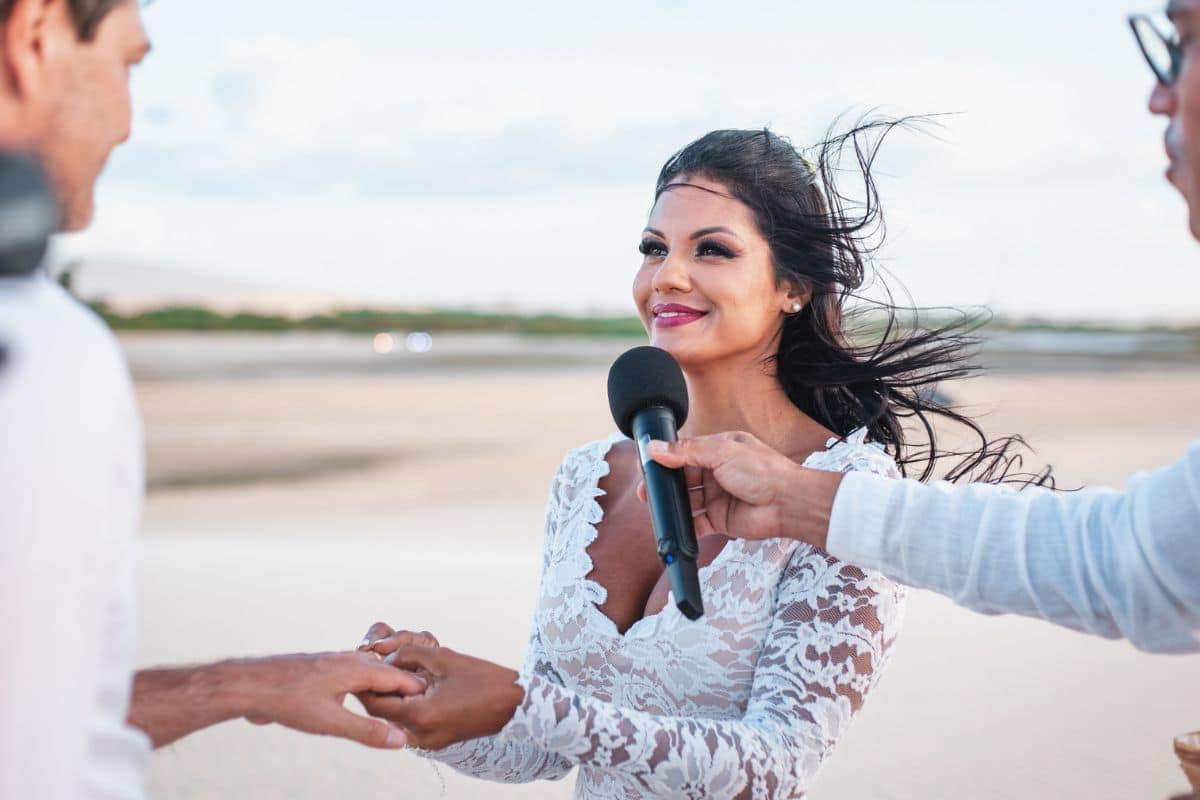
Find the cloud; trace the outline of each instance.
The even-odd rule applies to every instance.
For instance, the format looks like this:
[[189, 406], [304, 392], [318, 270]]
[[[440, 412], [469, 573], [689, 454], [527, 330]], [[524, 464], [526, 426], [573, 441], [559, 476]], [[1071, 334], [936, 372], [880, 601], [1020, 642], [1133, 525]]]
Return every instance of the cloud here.
[[[934, 137], [898, 133], [888, 142], [878, 165], [892, 236], [883, 253], [921, 303], [987, 302], [1066, 315], [1186, 314], [1200, 286], [1177, 197], [1161, 182], [1160, 125], [1142, 111], [1148, 82], [1114, 0], [1096, 0], [1087, 11], [1025, 1], [939, 0], [922, 4], [759, 4], [750, 13], [713, 0], [580, 6], [547, 2], [520, 9], [483, 2], [415, 7], [381, 0], [356, 0], [331, 15], [327, 2], [265, 0], [259, 3], [154, 4], [156, 55], [137, 73], [135, 137], [115, 158], [103, 182], [98, 224], [67, 249], [334, 292], [367, 301], [513, 304], [554, 308], [625, 307], [634, 248], [659, 166], [670, 153], [710, 128], [771, 125], [803, 145], [820, 137], [837, 113], [882, 104], [886, 113], [956, 111]], [[1154, 268], [1173, 284], [1170, 292], [1129, 278]]]

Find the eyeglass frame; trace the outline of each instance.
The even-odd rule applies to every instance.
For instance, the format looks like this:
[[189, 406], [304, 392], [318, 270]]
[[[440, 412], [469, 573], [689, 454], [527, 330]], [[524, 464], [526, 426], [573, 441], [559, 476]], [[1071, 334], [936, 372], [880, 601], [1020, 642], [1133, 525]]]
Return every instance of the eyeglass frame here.
[[[1177, 82], [1182, 68], [1183, 54], [1182, 49], [1175, 38], [1163, 33], [1148, 14], [1130, 14], [1127, 19], [1139, 49], [1148, 65], [1159, 82], [1166, 87], [1171, 87]], [[1147, 26], [1165, 47], [1171, 61], [1170, 67], [1166, 73], [1162, 72], [1156, 62], [1150, 55], [1146, 44], [1143, 39], [1140, 24]]]

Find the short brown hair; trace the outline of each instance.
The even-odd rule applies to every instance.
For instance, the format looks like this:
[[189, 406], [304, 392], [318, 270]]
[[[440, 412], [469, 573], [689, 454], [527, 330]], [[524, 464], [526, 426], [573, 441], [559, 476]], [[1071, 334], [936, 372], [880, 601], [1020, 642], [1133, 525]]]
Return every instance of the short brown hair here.
[[[120, 4], [133, 0], [67, 0], [68, 4], [79, 38], [84, 41], [92, 41], [101, 23], [108, 13]], [[0, 0], [0, 21], [6, 22], [12, 10], [15, 0]]]

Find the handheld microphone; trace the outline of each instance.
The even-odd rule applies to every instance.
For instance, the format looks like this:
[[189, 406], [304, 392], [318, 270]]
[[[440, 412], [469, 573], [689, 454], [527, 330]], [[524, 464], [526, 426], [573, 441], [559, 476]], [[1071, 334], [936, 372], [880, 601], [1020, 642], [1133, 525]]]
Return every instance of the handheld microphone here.
[[59, 212], [57, 204], [43, 171], [35, 162], [27, 157], [10, 153], [0, 153], [0, 277], [32, 274], [41, 263], [47, 250], [49, 239], [59, 226]]
[[[0, 153], [0, 279], [11, 276], [23, 276], [33, 273], [44, 259], [50, 236], [58, 229], [59, 215], [56, 200], [42, 171], [31, 159], [10, 153]], [[4, 368], [9, 358], [4, 343], [0, 343], [0, 371]]]
[[685, 479], [682, 469], [668, 469], [651, 460], [645, 447], [651, 439], [673, 442], [688, 413], [687, 387], [681, 368], [670, 354], [659, 348], [643, 346], [627, 351], [614, 362], [608, 375], [608, 393], [610, 408], [618, 428], [636, 444], [659, 553], [668, 574], [677, 607], [689, 619], [696, 620], [704, 614], [696, 561], [698, 550]]

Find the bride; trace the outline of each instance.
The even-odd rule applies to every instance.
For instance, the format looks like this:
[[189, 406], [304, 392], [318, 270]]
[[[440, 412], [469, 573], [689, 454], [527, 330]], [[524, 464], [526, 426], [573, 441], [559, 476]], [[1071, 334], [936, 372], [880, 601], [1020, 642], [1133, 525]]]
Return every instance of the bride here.
[[[414, 698], [364, 696], [368, 711], [394, 721], [425, 754], [469, 775], [508, 783], [560, 778], [579, 766], [576, 797], [801, 797], [881, 676], [900, 629], [904, 591], [884, 578], [789, 539], [735, 542], [715, 532], [699, 540], [705, 615], [693, 623], [674, 608], [646, 508], [638, 496], [640, 469], [632, 443], [618, 433], [568, 452], [554, 479], [546, 517], [542, 579], [525, 663], [519, 672], [442, 648], [433, 637], [374, 625], [362, 646], [426, 678], [427, 691]], [[927, 478], [942, 455], [964, 456], [952, 474], [1003, 479], [1014, 439], [988, 441], [978, 427], [920, 389], [965, 372], [955, 329], [888, 334], [867, 348], [847, 341], [842, 304], [862, 285], [869, 252], [863, 242], [879, 219], [870, 165], [878, 144], [863, 149], [861, 128], [825, 143], [814, 168], [787, 140], [767, 130], [716, 130], [684, 148], [662, 167], [632, 293], [651, 343], [672, 353], [687, 376], [691, 408], [682, 436], [742, 430], [813, 468], [897, 475], [920, 463]], [[922, 430], [935, 414], [968, 425], [981, 443], [975, 452], [949, 454], [929, 438], [915, 448], [901, 422], [915, 415]], [[834, 157], [851, 140], [867, 188], [865, 211], [853, 217], [833, 183]]]

